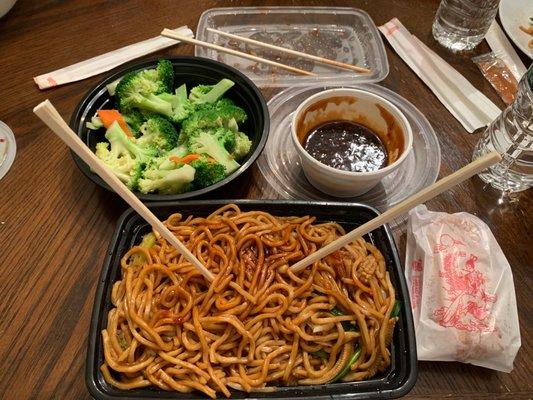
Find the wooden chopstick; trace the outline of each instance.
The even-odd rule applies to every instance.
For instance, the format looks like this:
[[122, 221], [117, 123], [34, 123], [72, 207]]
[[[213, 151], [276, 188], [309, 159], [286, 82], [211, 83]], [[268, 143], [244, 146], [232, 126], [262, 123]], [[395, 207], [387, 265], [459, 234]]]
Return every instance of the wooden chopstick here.
[[417, 205], [425, 202], [456, 185], [466, 180], [490, 166], [500, 161], [502, 157], [496, 152], [491, 152], [477, 159], [450, 175], [438, 181], [406, 199], [395, 206], [369, 221], [306, 257], [290, 267], [293, 272], [298, 272], [317, 261], [348, 244], [358, 238], [389, 222], [408, 211]]
[[270, 65], [296, 73], [309, 76], [317, 76], [314, 73], [300, 69], [287, 65], [242, 52], [211, 43], [202, 41], [178, 34], [174, 31], [165, 28], [161, 33], [161, 35], [167, 37], [189, 43], [213, 49], [222, 52]]
[[215, 29], [211, 28], [207, 28], [207, 31], [226, 37], [248, 43], [285, 53], [300, 57], [301, 58], [312, 60], [317, 62], [345, 69], [349, 69], [359, 73], [367, 73], [371, 72], [369, 69], [362, 67], [337, 61], [290, 49], [255, 40]]
[[178, 240], [168, 228], [135, 196], [95, 155], [72, 130], [63, 119], [49, 100], [45, 100], [36, 106], [33, 111], [50, 129], [88, 165], [147, 222], [159, 233], [189, 261], [207, 280], [212, 282], [214, 278], [213, 274], [192, 254], [182, 242]]

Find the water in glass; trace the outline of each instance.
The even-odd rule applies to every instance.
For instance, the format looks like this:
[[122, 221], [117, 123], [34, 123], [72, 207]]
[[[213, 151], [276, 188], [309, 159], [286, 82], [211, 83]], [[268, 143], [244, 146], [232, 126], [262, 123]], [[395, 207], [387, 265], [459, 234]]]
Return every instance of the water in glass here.
[[525, 190], [533, 186], [533, 64], [520, 82], [517, 95], [513, 103], [507, 107], [497, 119], [491, 123], [476, 146], [473, 156], [474, 159], [495, 150], [502, 154], [502, 161], [486, 170], [479, 175], [481, 179], [496, 188], [508, 192], [515, 192]]
[[495, 17], [497, 11], [499, 0], [442, 0], [436, 14], [432, 29], [434, 38], [442, 45], [447, 48], [454, 51], [471, 50], [480, 43]]

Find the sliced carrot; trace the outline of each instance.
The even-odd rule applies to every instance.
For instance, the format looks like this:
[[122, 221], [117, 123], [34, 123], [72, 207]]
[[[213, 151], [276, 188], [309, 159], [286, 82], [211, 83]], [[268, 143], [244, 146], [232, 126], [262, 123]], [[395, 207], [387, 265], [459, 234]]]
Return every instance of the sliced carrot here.
[[101, 120], [105, 128], [109, 128], [113, 122], [117, 121], [119, 125], [128, 137], [133, 137], [133, 136], [128, 126], [123, 117], [118, 110], [111, 109], [109, 110], [98, 110], [97, 113]]
[[169, 157], [170, 160], [177, 163], [181, 163], [188, 164], [193, 161], [201, 157], [200, 156], [199, 154], [189, 154], [181, 158], [174, 156]]

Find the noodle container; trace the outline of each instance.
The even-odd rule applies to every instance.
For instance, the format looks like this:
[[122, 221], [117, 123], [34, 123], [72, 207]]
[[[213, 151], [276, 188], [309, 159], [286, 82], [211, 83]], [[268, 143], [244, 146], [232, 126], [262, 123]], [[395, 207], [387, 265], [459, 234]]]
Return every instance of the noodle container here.
[[[334, 88], [317, 93], [304, 101], [294, 113], [291, 128], [291, 133], [294, 144], [300, 158], [303, 171], [309, 182], [319, 190], [336, 197], [353, 197], [366, 193], [380, 182], [383, 178], [396, 170], [405, 160], [412, 147], [413, 137], [411, 126], [403, 113], [388, 100], [378, 95], [362, 89], [346, 88]], [[338, 169], [322, 163], [311, 156], [304, 148], [303, 141], [306, 134], [314, 128], [324, 123], [339, 120], [351, 121], [365, 126], [375, 132], [384, 144], [388, 151], [390, 162], [385, 166], [377, 170], [368, 172], [355, 172]]]
[[[377, 247], [384, 256], [391, 281], [396, 290], [396, 298], [402, 302], [401, 311], [395, 329], [391, 346], [391, 364], [388, 370], [366, 381], [305, 386], [279, 387], [278, 391], [267, 393], [248, 393], [236, 391], [231, 392], [231, 399], [305, 399], [320, 400], [375, 399], [385, 399], [401, 397], [407, 394], [415, 384], [418, 370], [415, 337], [412, 315], [407, 287], [394, 240], [389, 227], [384, 226], [375, 230], [364, 238]], [[145, 388], [129, 390], [119, 390], [106, 383], [99, 369], [104, 359], [101, 331], [107, 326], [107, 314], [112, 307], [111, 300], [111, 290], [114, 282], [120, 279], [120, 260], [130, 247], [140, 242], [141, 236], [150, 231], [149, 225], [133, 210], [129, 209], [120, 217], [105, 259], [95, 297], [89, 335], [85, 377], [88, 390], [94, 398], [103, 400], [124, 399], [207, 399], [205, 395], [199, 392], [185, 394], [164, 391], [154, 388]], [[377, 216], [379, 212], [370, 206], [354, 203], [340, 203], [278, 200], [274, 201], [254, 200], [209, 200], [207, 201], [184, 201], [172, 203], [149, 203], [148, 207], [162, 220], [178, 210], [185, 218], [189, 215], [206, 216], [218, 208], [231, 202], [237, 204], [242, 211], [260, 210], [279, 216], [289, 216], [301, 214], [304, 209], [306, 214], [315, 216], [318, 221], [337, 221], [348, 231]], [[222, 395], [218, 394], [218, 398], [226, 398]]]

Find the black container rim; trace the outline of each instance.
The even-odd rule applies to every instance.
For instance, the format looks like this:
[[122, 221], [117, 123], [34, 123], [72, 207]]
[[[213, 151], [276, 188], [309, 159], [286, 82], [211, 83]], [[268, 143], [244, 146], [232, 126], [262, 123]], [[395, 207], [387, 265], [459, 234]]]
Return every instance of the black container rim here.
[[[389, 226], [385, 224], [372, 232], [382, 232], [387, 245], [390, 247], [391, 267], [397, 276], [396, 296], [400, 295], [402, 301], [404, 305], [401, 309], [401, 315], [405, 329], [404, 337], [406, 342], [404, 351], [408, 368], [406, 375], [398, 387], [383, 389], [375, 389], [353, 393], [328, 394], [323, 391], [326, 385], [319, 385], [313, 386], [317, 396], [288, 396], [283, 399], [311, 399], [315, 400], [330, 399], [338, 399], [365, 398], [379, 399], [396, 398], [406, 395], [415, 385], [418, 374], [416, 343], [412, 313], [407, 286], [401, 265], [395, 241]], [[96, 359], [96, 344], [101, 334], [97, 330], [101, 317], [102, 303], [106, 302], [104, 290], [109, 283], [107, 279], [113, 266], [111, 265], [117, 245], [121, 236], [125, 234], [125, 226], [129, 220], [137, 215], [133, 208], [128, 208], [119, 218], [106, 255], [96, 291], [91, 319], [88, 342], [85, 375], [86, 385], [91, 395], [96, 399], [109, 400], [117, 399], [126, 400], [137, 400], [141, 398], [163, 398], [154, 391], [154, 396], [148, 397], [128, 396], [128, 391], [124, 391], [124, 395], [116, 396], [110, 395], [101, 389], [96, 380], [94, 375]], [[349, 209], [366, 211], [376, 216], [380, 214], [378, 210], [371, 206], [359, 203], [327, 202], [318, 201], [233, 199], [231, 200], [192, 200], [176, 202], [168, 202], [146, 203], [147, 207], [153, 210], [172, 207], [201, 207], [206, 210], [232, 203], [238, 206], [250, 207], [272, 206], [291, 207], [297, 211], [304, 210], [308, 207], [318, 207], [327, 210], [336, 210]], [[261, 399], [261, 394], [257, 393], [246, 394], [246, 399]], [[357, 383], [372, 383], [372, 381], [362, 381]], [[354, 383], [334, 384], [337, 385], [349, 385]]]
[[[252, 92], [259, 108], [263, 126], [260, 139], [254, 150], [240, 167], [221, 181], [202, 189], [175, 195], [143, 194], [139, 192], [134, 192], [139, 199], [146, 202], [174, 201], [201, 196], [214, 191], [228, 184], [243, 174], [257, 159], [265, 147], [270, 127], [270, 121], [267, 103], [259, 88], [244, 74], [231, 66], [206, 58], [194, 56], [178, 56], [174, 57], [158, 57], [131, 63], [124, 67], [119, 68], [88, 90], [76, 107], [70, 119], [69, 125], [80, 138], [83, 129], [81, 121], [86, 109], [91, 107], [94, 102], [107, 92], [106, 85], [116, 80], [128, 72], [153, 67], [162, 58], [168, 59], [174, 66], [200, 66], [219, 74], [222, 72], [230, 76], [237, 76], [240, 83]], [[90, 167], [76, 154], [71, 150], [71, 155], [75, 163], [82, 173], [94, 183], [108, 190], [113, 191], [98, 175], [91, 171]]]

